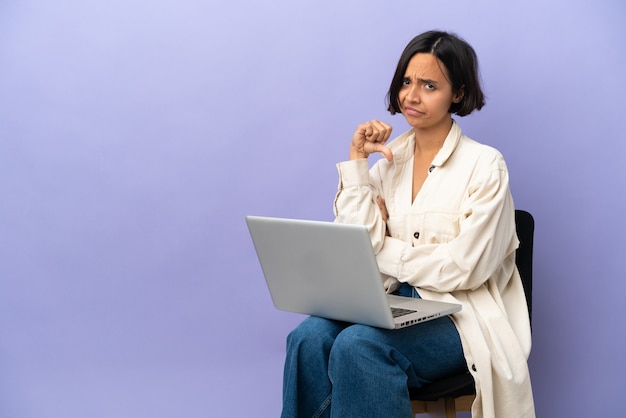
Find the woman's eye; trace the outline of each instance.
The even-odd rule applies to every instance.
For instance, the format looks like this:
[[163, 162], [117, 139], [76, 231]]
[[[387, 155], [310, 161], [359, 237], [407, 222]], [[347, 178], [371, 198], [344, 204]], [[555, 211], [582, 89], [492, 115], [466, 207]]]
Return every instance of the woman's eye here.
[[403, 79], [402, 84], [404, 86], [406, 86], [410, 84], [410, 80], [408, 78], [404, 78], [406, 79]]
[[431, 90], [435, 90], [435, 86], [432, 84], [428, 83], [426, 84], [425, 85], [426, 89]]

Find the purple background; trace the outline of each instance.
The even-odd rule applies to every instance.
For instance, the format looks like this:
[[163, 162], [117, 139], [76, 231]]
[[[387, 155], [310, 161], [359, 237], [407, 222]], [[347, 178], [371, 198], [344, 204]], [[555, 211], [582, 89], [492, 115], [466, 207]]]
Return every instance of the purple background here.
[[0, 417], [124, 418], [273, 417], [279, 416], [284, 338], [302, 317], [273, 309], [243, 219], [248, 214], [330, 220], [337, 181], [334, 163], [347, 157], [349, 139], [357, 124], [375, 117], [390, 122], [399, 134], [407, 128], [401, 116], [392, 117], [385, 111], [384, 96], [401, 50], [415, 34], [435, 27], [455, 31], [472, 43], [479, 56], [488, 103], [480, 113], [459, 120], [467, 135], [501, 149], [508, 161], [516, 206], [533, 212], [536, 221], [534, 316], [534, 344], [530, 362], [538, 417], [620, 417], [626, 364], [624, 257], [626, 253], [626, 150], [624, 128], [626, 81], [626, 4], [621, 0], [433, 1], [287, 1], [111, 0], [104, 2], [5, 0], [0, 5]]

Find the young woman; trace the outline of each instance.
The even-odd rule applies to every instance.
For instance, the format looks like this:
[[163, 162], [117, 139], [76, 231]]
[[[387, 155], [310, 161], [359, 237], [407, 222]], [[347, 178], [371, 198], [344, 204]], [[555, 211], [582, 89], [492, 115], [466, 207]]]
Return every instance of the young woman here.
[[[415, 37], [402, 53], [388, 93], [388, 109], [392, 114], [401, 113], [412, 128], [387, 144], [393, 130], [388, 124], [375, 120], [359, 125], [351, 140], [349, 160], [338, 164], [339, 186], [335, 202], [336, 222], [367, 225], [387, 292], [463, 304], [462, 310], [454, 315], [398, 330], [387, 330], [312, 317], [303, 321], [288, 337], [284, 376], [283, 417], [411, 417], [408, 386], [419, 387], [441, 377], [469, 370], [476, 383], [477, 396], [472, 409], [473, 417], [535, 417], [527, 360], [531, 345], [529, 318], [521, 281], [515, 265], [515, 251], [518, 245], [514, 220], [514, 204], [509, 190], [507, 167], [500, 152], [463, 135], [452, 115], [464, 116], [484, 106], [475, 52], [465, 41], [450, 33], [431, 31]], [[369, 170], [367, 157], [373, 152], [385, 156]]]

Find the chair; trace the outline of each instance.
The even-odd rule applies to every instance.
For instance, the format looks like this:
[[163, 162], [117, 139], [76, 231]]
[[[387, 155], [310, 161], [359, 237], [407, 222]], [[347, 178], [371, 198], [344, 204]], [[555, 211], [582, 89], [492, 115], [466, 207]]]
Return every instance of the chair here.
[[[475, 397], [475, 390], [474, 381], [470, 373], [465, 373], [449, 377], [439, 380], [419, 389], [409, 388], [413, 414], [420, 414], [427, 413], [433, 416], [449, 418], [456, 417], [456, 411], [470, 411]], [[532, 272], [533, 254], [534, 220], [530, 213], [522, 210], [515, 210], [515, 219], [518, 237], [520, 244], [516, 254], [516, 262], [523, 284], [530, 317], [532, 322]]]

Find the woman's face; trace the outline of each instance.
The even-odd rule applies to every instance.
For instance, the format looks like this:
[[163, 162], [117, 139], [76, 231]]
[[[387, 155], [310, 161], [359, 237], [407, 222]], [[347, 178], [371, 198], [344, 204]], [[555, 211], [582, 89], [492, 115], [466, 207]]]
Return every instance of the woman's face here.
[[449, 110], [452, 103], [457, 103], [463, 98], [463, 89], [453, 94], [451, 84], [448, 80], [444, 64], [431, 53], [417, 53], [410, 60], [406, 70], [402, 86], [398, 95], [401, 111], [410, 126], [416, 129], [423, 130], [435, 127], [439, 127], [450, 122], [451, 116]]

